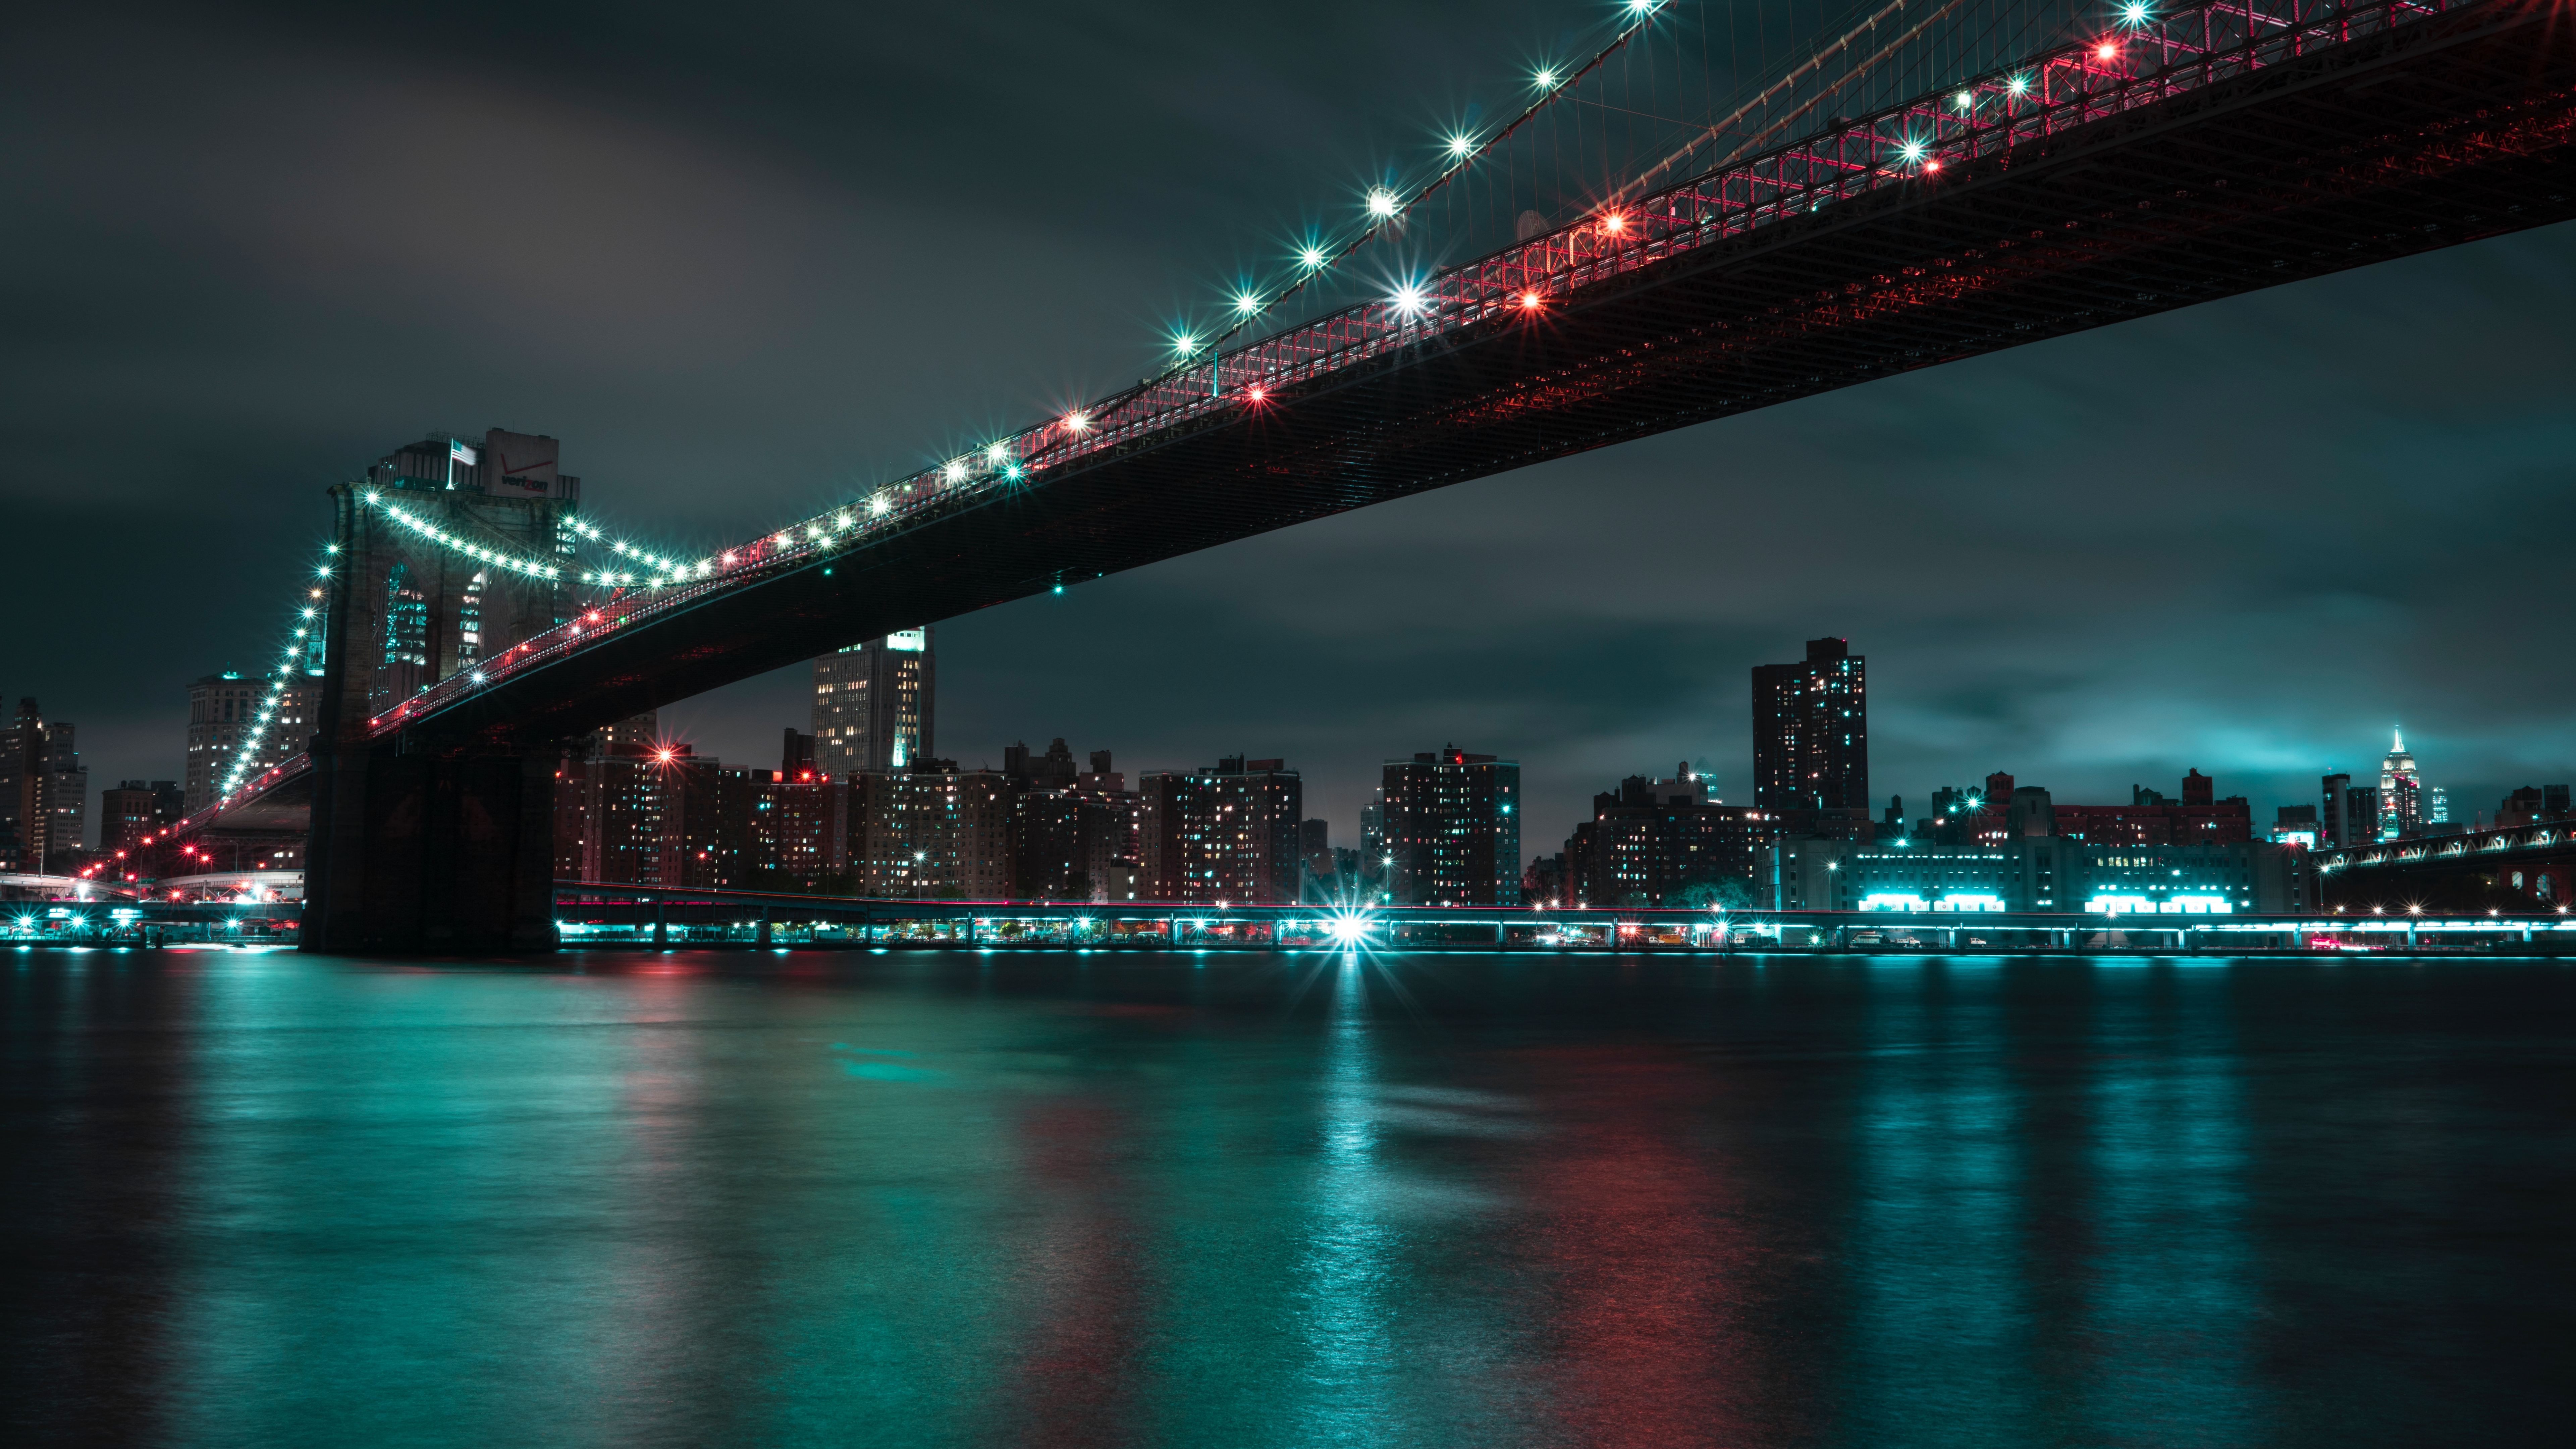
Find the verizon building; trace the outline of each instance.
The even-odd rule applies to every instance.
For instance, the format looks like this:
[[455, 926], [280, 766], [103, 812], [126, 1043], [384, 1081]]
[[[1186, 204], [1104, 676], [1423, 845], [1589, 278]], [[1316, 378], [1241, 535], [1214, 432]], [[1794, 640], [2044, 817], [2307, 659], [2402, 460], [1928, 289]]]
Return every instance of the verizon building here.
[[1804, 815], [1819, 811], [1869, 810], [1864, 656], [1850, 655], [1845, 638], [1808, 640], [1805, 662], [1757, 666], [1752, 670], [1752, 693], [1755, 808], [1766, 816]]
[[901, 771], [930, 759], [934, 752], [934, 677], [933, 631], [926, 627], [869, 640], [814, 660], [813, 767], [833, 777], [863, 771]]

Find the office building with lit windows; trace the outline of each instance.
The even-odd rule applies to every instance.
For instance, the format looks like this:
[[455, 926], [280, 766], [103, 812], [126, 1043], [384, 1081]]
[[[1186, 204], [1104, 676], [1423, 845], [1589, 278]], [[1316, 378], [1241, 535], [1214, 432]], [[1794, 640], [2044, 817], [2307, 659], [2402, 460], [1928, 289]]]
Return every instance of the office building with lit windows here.
[[1520, 768], [1517, 762], [1461, 751], [1455, 745], [1386, 762], [1383, 767], [1380, 853], [1393, 859], [1386, 872], [1390, 900], [1395, 904], [1438, 906], [1511, 906], [1520, 903]]
[[869, 640], [814, 660], [812, 717], [813, 763], [818, 772], [834, 775], [905, 770], [935, 755], [935, 631], [926, 627]]

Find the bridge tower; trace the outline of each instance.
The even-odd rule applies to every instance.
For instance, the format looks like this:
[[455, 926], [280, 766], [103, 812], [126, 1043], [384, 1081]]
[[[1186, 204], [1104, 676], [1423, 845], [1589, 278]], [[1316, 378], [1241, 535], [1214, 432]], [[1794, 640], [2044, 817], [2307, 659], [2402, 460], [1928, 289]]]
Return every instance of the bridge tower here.
[[559, 744], [503, 732], [443, 733], [434, 725], [387, 734], [376, 727], [387, 711], [424, 688], [477, 668], [568, 618], [574, 604], [571, 521], [580, 479], [559, 473], [557, 440], [494, 429], [478, 440], [434, 436], [391, 453], [358, 481], [332, 487], [336, 527], [321, 695], [310, 751], [315, 765], [302, 946], [315, 952], [523, 951], [553, 948], [552, 791]]

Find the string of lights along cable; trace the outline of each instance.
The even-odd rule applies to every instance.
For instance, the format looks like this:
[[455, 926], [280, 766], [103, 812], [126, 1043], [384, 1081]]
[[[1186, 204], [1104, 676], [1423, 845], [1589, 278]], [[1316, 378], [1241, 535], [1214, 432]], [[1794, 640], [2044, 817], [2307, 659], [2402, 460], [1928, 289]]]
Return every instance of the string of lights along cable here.
[[[579, 572], [575, 577], [579, 584], [611, 587], [660, 585], [711, 573], [718, 563], [717, 555], [690, 562], [604, 530], [584, 517], [570, 515], [559, 524], [579, 540], [637, 566], [639, 571], [603, 567]], [[396, 503], [388, 503], [380, 492], [369, 492], [364, 500], [369, 507], [381, 507], [386, 515], [417, 536], [468, 559], [534, 579], [559, 580], [566, 572], [558, 561], [480, 543], [453, 532], [420, 513]]]
[[[1203, 373], [1209, 401], [1259, 406], [1269, 400], [1270, 384], [1250, 380], [1228, 397], [1218, 353], [1331, 278], [1372, 245], [1401, 233], [1432, 198], [1459, 185], [1556, 111], [1587, 104], [1605, 113], [1635, 113], [1640, 107], [1582, 95], [1582, 88], [1683, 8], [1670, 0], [1614, 0], [1605, 39], [1581, 63], [1540, 64], [1526, 75], [1527, 98], [1508, 122], [1483, 130], [1462, 126], [1436, 135], [1416, 179], [1376, 181], [1358, 190], [1349, 227], [1338, 237], [1308, 232], [1268, 282], [1238, 284], [1217, 306], [1223, 325], [1178, 324], [1154, 374], [1132, 387], [963, 452], [761, 538], [688, 563], [666, 554], [627, 554], [643, 571], [611, 571], [585, 580], [649, 589], [670, 588], [847, 542], [851, 534], [957, 489], [1018, 485], [1040, 470], [1105, 445], [1121, 411], [1172, 391], [1175, 383]], [[1924, 50], [1926, 32], [1972, 0], [1869, 0], [1849, 12], [1831, 41], [1763, 54], [1726, 97], [1751, 93], [1724, 122], [1679, 124], [1691, 146], [1621, 183], [1592, 182], [1587, 213], [1537, 239], [1542, 255], [1552, 237], [1566, 237], [1564, 273], [1575, 272], [1583, 241], [1642, 245], [1625, 204], [1649, 174], [1659, 174], [1734, 124], [1759, 120], [1775, 105], [1784, 110], [1730, 150], [1730, 160], [1865, 81], [1884, 90], [1920, 81], [1921, 56], [1911, 69], [1890, 60]], [[2004, 0], [1975, 0], [1990, 14], [1977, 32], [1983, 49], [2025, 51], [2035, 28], [2144, 31], [2157, 16], [2146, 0], [2013, 8]], [[1375, 302], [1398, 324], [1424, 319], [1440, 306], [1440, 277], [1466, 271], [1399, 269]], [[2022, 74], [1968, 82], [1956, 100], [1964, 113], [1985, 90], [2019, 101], [2031, 91], [2033, 76]], [[1918, 175], [1940, 171], [1932, 137], [1905, 140], [1890, 159]], [[1910, 4], [1924, 19], [1872, 51], [1869, 38], [1898, 22]], [[1547, 307], [1551, 288], [1536, 285], [1513, 298], [1520, 312], [1535, 313]], [[1577, 167], [1587, 165], [1589, 140], [1576, 135]]]
[[328, 582], [337, 569], [339, 545], [326, 543], [294, 611], [288, 639], [274, 663], [263, 675], [266, 686], [249, 727], [237, 741], [228, 768], [218, 784], [218, 794], [228, 799], [253, 780], [252, 769], [286, 699], [286, 691], [304, 667], [323, 628]]

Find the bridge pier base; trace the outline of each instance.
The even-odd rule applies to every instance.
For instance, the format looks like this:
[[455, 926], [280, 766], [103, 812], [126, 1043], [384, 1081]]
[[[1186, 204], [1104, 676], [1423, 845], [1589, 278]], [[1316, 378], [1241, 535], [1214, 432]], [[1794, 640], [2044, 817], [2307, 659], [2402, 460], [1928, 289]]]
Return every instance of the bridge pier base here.
[[530, 952], [555, 950], [552, 811], [555, 758], [551, 753], [427, 754], [381, 745], [318, 756], [301, 944], [304, 950], [329, 952], [434, 953]]

